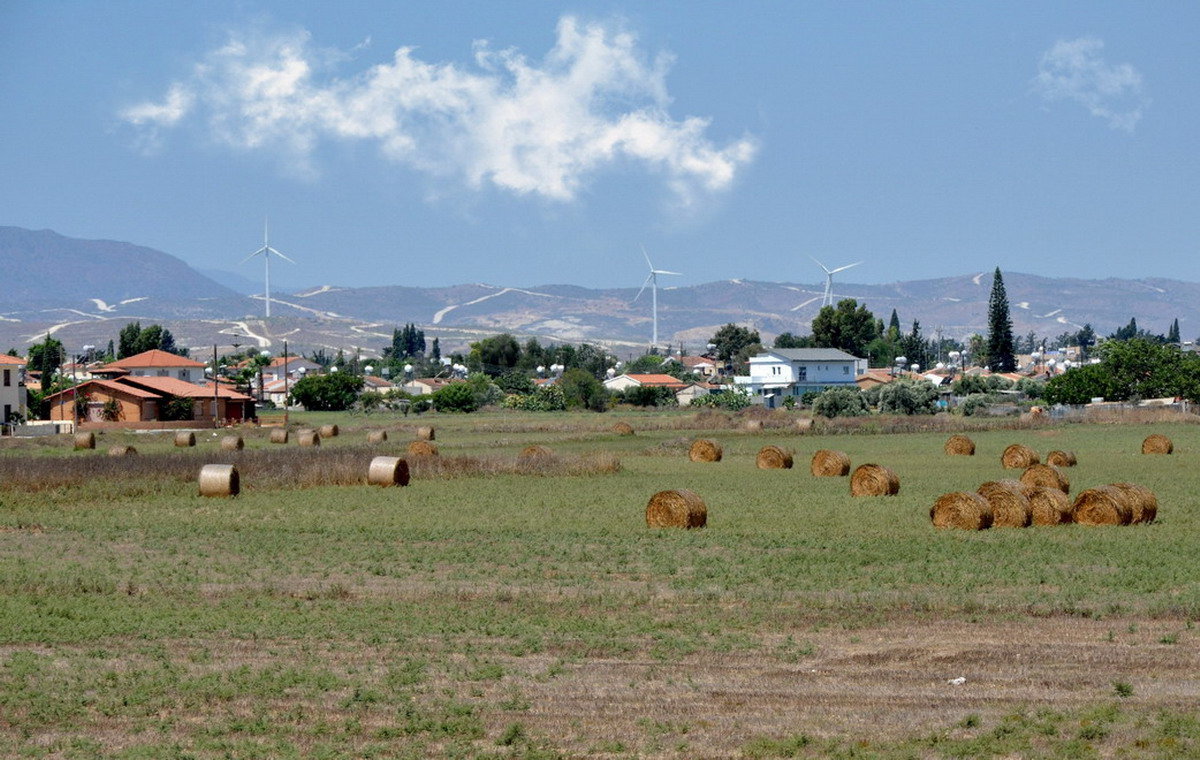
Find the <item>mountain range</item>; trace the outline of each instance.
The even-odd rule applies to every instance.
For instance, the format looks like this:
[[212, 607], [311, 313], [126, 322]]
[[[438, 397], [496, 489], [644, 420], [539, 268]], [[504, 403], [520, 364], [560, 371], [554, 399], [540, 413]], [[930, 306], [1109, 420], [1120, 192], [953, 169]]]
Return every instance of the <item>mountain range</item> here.
[[[370, 357], [389, 342], [393, 327], [416, 323], [448, 353], [488, 335], [505, 332], [549, 342], [601, 342], [622, 355], [638, 353], [649, 341], [652, 321], [649, 292], [636, 299], [637, 288], [593, 289], [572, 285], [506, 286], [477, 283], [440, 287], [389, 286], [354, 288], [327, 285], [290, 292], [286, 288], [272, 292], [272, 320], [262, 320], [263, 296], [242, 294], [166, 253], [128, 243], [70, 238], [51, 232], [0, 226], [0, 267], [5, 285], [0, 292], [0, 348], [22, 348], [52, 332], [74, 354], [85, 344], [104, 346], [127, 322], [160, 323], [172, 330], [178, 343], [202, 353], [216, 342], [222, 349], [251, 344], [277, 352], [286, 338], [291, 350], [358, 349]], [[1200, 332], [1200, 284], [1168, 279], [1120, 279], [1050, 278], [1015, 272], [1003, 272], [1015, 333], [1053, 337], [1090, 323], [1099, 335], [1108, 334], [1136, 317], [1141, 328], [1163, 333], [1177, 317], [1185, 340]], [[722, 325], [730, 322], [754, 327], [767, 339], [784, 331], [805, 335], [820, 306], [823, 285], [730, 280], [659, 289], [659, 340], [696, 350]], [[835, 283], [837, 298], [853, 297], [886, 321], [895, 309], [906, 332], [917, 319], [928, 337], [940, 329], [945, 337], [959, 338], [985, 330], [992, 271], [886, 284]]]

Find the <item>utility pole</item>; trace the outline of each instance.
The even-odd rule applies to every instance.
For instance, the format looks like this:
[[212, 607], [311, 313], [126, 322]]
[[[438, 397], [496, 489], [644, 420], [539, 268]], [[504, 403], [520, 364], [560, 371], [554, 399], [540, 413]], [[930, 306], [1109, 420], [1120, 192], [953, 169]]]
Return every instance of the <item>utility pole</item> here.
[[218, 427], [218, 376], [219, 368], [217, 350], [217, 345], [213, 344], [213, 363], [212, 380], [214, 392], [213, 395], [213, 405], [212, 412], [214, 428]]
[[284, 385], [284, 427], [287, 428], [289, 419], [288, 408], [288, 347], [286, 338], [283, 342], [283, 363]]

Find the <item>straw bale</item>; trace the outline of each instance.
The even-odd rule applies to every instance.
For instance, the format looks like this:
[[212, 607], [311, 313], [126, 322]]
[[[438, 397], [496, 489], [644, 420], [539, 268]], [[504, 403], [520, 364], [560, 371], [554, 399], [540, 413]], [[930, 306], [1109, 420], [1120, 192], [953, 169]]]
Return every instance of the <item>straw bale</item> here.
[[1020, 481], [1030, 486], [1044, 486], [1056, 488], [1065, 493], [1070, 493], [1070, 486], [1069, 479], [1057, 468], [1051, 465], [1038, 463], [1031, 465], [1024, 470], [1020, 477]]
[[614, 424], [611, 429], [615, 434], [625, 436], [634, 435], [634, 430], [631, 425], [622, 421]]
[[689, 450], [689, 460], [695, 462], [720, 462], [723, 456], [723, 447], [716, 441], [711, 439], [702, 438], [694, 440]]
[[649, 528], [697, 528], [706, 526], [707, 510], [704, 500], [691, 490], [678, 489], [661, 491], [653, 495], [646, 508], [646, 523]]
[[814, 425], [814, 419], [810, 417], [805, 417], [795, 420], [795, 426], [798, 432], [807, 432], [811, 431]]
[[87, 432], [79, 432], [74, 435], [74, 450], [94, 449], [96, 444], [95, 434], [89, 431]]
[[388, 441], [388, 435], [386, 431], [382, 430], [378, 430], [374, 431], [370, 431], [368, 434], [367, 440], [369, 444], [380, 444]]
[[244, 439], [239, 435], [229, 435], [221, 438], [220, 443], [220, 447], [222, 450], [231, 451], [242, 450], [244, 447]]
[[769, 445], [762, 448], [758, 453], [756, 459], [756, 466], [760, 469], [790, 469], [793, 465], [793, 456], [791, 452], [778, 446], [773, 445]]
[[977, 489], [977, 493], [987, 499], [992, 508], [993, 518], [992, 527], [1026, 527], [1031, 524], [1033, 516], [1032, 505], [1029, 498], [1031, 487], [1017, 480], [1007, 479], [1003, 480], [985, 482]]
[[894, 495], [898, 493], [900, 488], [900, 482], [897, 474], [888, 467], [876, 464], [863, 464], [854, 470], [850, 478], [851, 496], [871, 496]]
[[269, 437], [270, 443], [277, 444], [287, 444], [289, 440], [289, 431], [285, 428], [277, 428], [272, 430], [271, 431]]
[[416, 429], [416, 437], [418, 440], [429, 441], [435, 440], [436, 434], [433, 426], [421, 426]]
[[1156, 496], [1151, 490], [1143, 486], [1131, 483], [1122, 482], [1111, 484], [1111, 487], [1121, 490], [1125, 495], [1131, 508], [1131, 524], [1151, 523], [1156, 519], [1158, 504]]
[[554, 452], [550, 448], [540, 445], [530, 445], [523, 448], [517, 457], [521, 460], [534, 460], [550, 458], [554, 456]]
[[843, 452], [834, 450], [826, 450], [822, 449], [814, 453], [811, 463], [811, 472], [814, 477], [839, 477], [849, 475], [851, 467], [851, 462], [849, 456]]
[[339, 427], [335, 424], [326, 424], [319, 427], [319, 432], [322, 438], [328, 438], [337, 437], [339, 434]]
[[755, 432], [763, 430], [764, 425], [762, 419], [748, 419], [743, 422], [742, 425], [743, 430], [750, 432]]
[[955, 528], [971, 530], [982, 530], [990, 527], [993, 520], [992, 508], [988, 500], [976, 493], [959, 491], [944, 494], [935, 501], [930, 510], [930, 518], [935, 528]]
[[976, 446], [972, 439], [964, 435], [960, 435], [956, 434], [947, 439], [944, 446], [944, 454], [951, 455], [972, 456], [975, 454]]
[[116, 457], [134, 455], [138, 453], [135, 447], [128, 445], [113, 445], [108, 450], [108, 456], [112, 456]]
[[1001, 461], [1004, 468], [1009, 469], [1024, 469], [1032, 465], [1040, 462], [1039, 456], [1033, 449], [1021, 444], [1012, 444], [1007, 447], [1002, 454]]
[[240, 479], [238, 471], [235, 466], [223, 464], [209, 464], [202, 467], [199, 476], [199, 492], [201, 496], [212, 497], [225, 497], [238, 495], [240, 491]]
[[1142, 446], [1142, 454], [1169, 454], [1173, 453], [1173, 443], [1167, 436], [1159, 434], [1153, 434], [1144, 439]]
[[368, 471], [368, 484], [382, 486], [404, 486], [408, 485], [410, 478], [409, 468], [405, 459], [397, 457], [377, 456], [371, 460]]
[[1072, 522], [1071, 512], [1072, 508], [1071, 503], [1065, 492], [1054, 487], [1046, 486], [1034, 486], [1027, 490], [1027, 495], [1030, 502], [1032, 514], [1031, 525], [1040, 526], [1065, 524]]
[[182, 431], [176, 433], [174, 437], [174, 447], [192, 447], [196, 445], [196, 438], [194, 433], [189, 431]]
[[1076, 466], [1077, 462], [1076, 454], [1072, 451], [1055, 450], [1048, 453], [1046, 459], [1046, 463], [1057, 467], [1071, 467]]
[[407, 450], [409, 455], [414, 456], [435, 456], [439, 454], [438, 447], [431, 442], [420, 440], [409, 442]]
[[297, 432], [298, 444], [302, 447], [319, 447], [321, 442], [321, 437], [318, 431], [310, 429], [304, 429]]
[[1073, 522], [1086, 525], [1127, 525], [1131, 523], [1133, 514], [1130, 496], [1123, 490], [1110, 485], [1106, 485], [1085, 490], [1078, 495], [1072, 507], [1072, 516]]

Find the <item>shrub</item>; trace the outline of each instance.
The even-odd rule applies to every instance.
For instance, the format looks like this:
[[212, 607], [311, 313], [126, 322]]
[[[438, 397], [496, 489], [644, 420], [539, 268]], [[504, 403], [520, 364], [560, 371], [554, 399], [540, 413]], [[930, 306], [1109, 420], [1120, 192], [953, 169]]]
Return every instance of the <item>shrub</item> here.
[[879, 408], [881, 412], [910, 415], [917, 414], [933, 414], [937, 409], [938, 391], [932, 384], [926, 381], [899, 380], [880, 387]]
[[332, 373], [323, 375], [308, 375], [297, 382], [289, 394], [291, 402], [303, 405], [307, 411], [343, 411], [350, 408], [356, 402], [361, 386], [361, 379], [348, 373]]
[[678, 403], [673, 390], [660, 386], [637, 386], [626, 389], [622, 395], [622, 400], [627, 404], [646, 407], [657, 406], [672, 406]]
[[731, 411], [736, 411], [746, 408], [752, 403], [749, 395], [739, 390], [733, 389], [729, 390], [717, 390], [693, 400], [691, 406], [702, 408], [724, 409]]
[[431, 399], [433, 407], [442, 412], [461, 412], [465, 413], [474, 411], [479, 408], [475, 390], [469, 382], [456, 382], [447, 385], [434, 392]]
[[820, 394], [813, 403], [813, 412], [829, 418], [839, 417], [862, 416], [869, 413], [861, 392], [856, 388], [831, 388]]
[[194, 400], [190, 398], [171, 396], [161, 405], [159, 415], [161, 420], [166, 421], [191, 420], [194, 416]]

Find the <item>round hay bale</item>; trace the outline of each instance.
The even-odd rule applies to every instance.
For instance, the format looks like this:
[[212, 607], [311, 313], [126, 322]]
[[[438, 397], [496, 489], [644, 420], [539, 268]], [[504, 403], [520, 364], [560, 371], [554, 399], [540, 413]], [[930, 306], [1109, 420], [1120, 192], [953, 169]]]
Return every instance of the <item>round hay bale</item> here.
[[945, 442], [944, 449], [945, 454], [950, 455], [973, 456], [976, 449], [975, 444], [972, 439], [964, 435], [957, 434], [952, 436]]
[[756, 465], [758, 469], [791, 469], [793, 465], [793, 456], [791, 452], [778, 446], [773, 445], [769, 445], [762, 448], [758, 453], [756, 457]]
[[431, 426], [419, 426], [416, 431], [416, 437], [418, 440], [429, 441], [435, 440], [435, 429]]
[[1021, 444], [1012, 444], [1005, 448], [1001, 458], [1002, 466], [1006, 469], [1024, 469], [1032, 465], [1040, 462], [1039, 456], [1033, 449]]
[[894, 495], [899, 492], [900, 482], [896, 473], [888, 467], [875, 464], [863, 464], [854, 470], [850, 478], [851, 496], [871, 496]]
[[320, 447], [321, 437], [318, 431], [310, 429], [299, 430], [297, 435], [299, 447]]
[[764, 427], [763, 421], [759, 419], [748, 419], [743, 422], [742, 429], [748, 432], [755, 432], [762, 431]]
[[1077, 462], [1076, 454], [1072, 451], [1055, 450], [1048, 453], [1046, 460], [1047, 464], [1057, 467], [1071, 467], [1076, 466]]
[[1159, 434], [1153, 434], [1144, 439], [1142, 446], [1142, 454], [1173, 454], [1173, 443], [1167, 436]]
[[1123, 482], [1111, 484], [1111, 487], [1120, 490], [1125, 494], [1127, 501], [1131, 508], [1131, 524], [1147, 524], [1152, 522], [1156, 519], [1158, 504], [1155, 494], [1148, 488], [1132, 483]]
[[630, 424], [622, 421], [614, 424], [611, 429], [614, 434], [625, 436], [634, 435], [634, 430]]
[[839, 477], [849, 475], [851, 467], [851, 462], [849, 456], [843, 452], [834, 450], [826, 450], [822, 449], [814, 453], [811, 463], [811, 472], [814, 477]]
[[271, 430], [269, 437], [270, 444], [287, 444], [289, 440], [289, 431], [284, 428], [279, 428]]
[[371, 460], [368, 472], [368, 484], [380, 486], [404, 486], [408, 485], [410, 478], [409, 468], [405, 459], [397, 457], [377, 456]]
[[554, 455], [553, 451], [547, 447], [540, 445], [530, 445], [523, 448], [519, 454], [517, 459], [525, 461], [552, 458]]
[[418, 440], [410, 442], [407, 448], [408, 454], [412, 456], [435, 456], [439, 454], [437, 446], [430, 442], [422, 440]]
[[108, 450], [108, 456], [118, 457], [125, 456], [136, 455], [137, 451], [135, 447], [128, 445], [113, 445]]
[[707, 509], [703, 500], [695, 493], [686, 489], [659, 491], [652, 496], [646, 508], [646, 523], [649, 528], [697, 528], [706, 526], [707, 516]]
[[319, 432], [322, 438], [328, 438], [337, 437], [339, 434], [339, 427], [335, 424], [326, 424], [319, 427]]
[[239, 495], [240, 490], [240, 479], [238, 471], [235, 466], [222, 464], [209, 464], [202, 467], [199, 476], [199, 492], [201, 496], [210, 497], [227, 497]]
[[1064, 491], [1050, 486], [1034, 486], [1027, 491], [1032, 513], [1031, 525], [1037, 526], [1058, 525], [1072, 522], [1071, 513], [1072, 509], [1071, 502]]
[[188, 432], [183, 431], [179, 432], [176, 432], [174, 438], [174, 447], [192, 447], [196, 445], [196, 438], [194, 432]]
[[79, 432], [74, 435], [74, 450], [94, 449], [96, 444], [95, 434], [90, 432]]
[[377, 430], [368, 432], [367, 440], [369, 444], [379, 444], [387, 442], [388, 438], [387, 432], [382, 430]]
[[977, 489], [977, 493], [984, 497], [991, 505], [993, 516], [992, 527], [1028, 527], [1032, 522], [1033, 513], [1029, 495], [1030, 487], [1017, 480], [1009, 479], [985, 482]]
[[936, 500], [930, 510], [930, 518], [935, 528], [954, 528], [970, 530], [982, 530], [992, 526], [993, 516], [990, 504], [987, 499], [976, 493], [959, 491], [944, 494]]
[[719, 443], [711, 439], [700, 438], [694, 441], [691, 445], [689, 451], [689, 460], [693, 462], [720, 462], [723, 456], [723, 448]]
[[1051, 465], [1038, 463], [1026, 468], [1020, 477], [1020, 481], [1029, 486], [1043, 486], [1056, 488], [1064, 493], [1070, 493], [1070, 484], [1068, 478], [1057, 468]]
[[244, 439], [239, 435], [229, 435], [221, 438], [220, 443], [220, 449], [227, 451], [236, 451], [244, 449]]
[[1129, 525], [1132, 520], [1132, 508], [1128, 494], [1121, 489], [1108, 485], [1085, 490], [1078, 495], [1072, 507], [1072, 520], [1076, 523], [1086, 525]]

